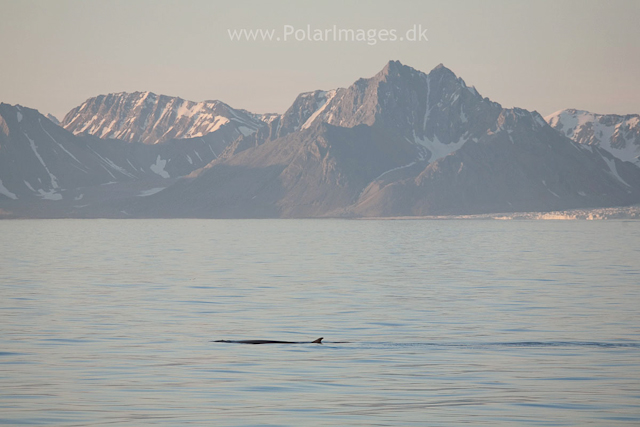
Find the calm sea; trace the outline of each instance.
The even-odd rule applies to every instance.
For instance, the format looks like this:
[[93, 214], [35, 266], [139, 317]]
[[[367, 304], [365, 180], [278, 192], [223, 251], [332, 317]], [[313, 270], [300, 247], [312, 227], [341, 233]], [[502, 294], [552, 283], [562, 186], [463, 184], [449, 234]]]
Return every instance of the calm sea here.
[[[28, 220], [0, 222], [0, 424], [53, 425], [380, 426], [384, 425], [563, 426], [640, 425], [640, 222], [535, 221], [161, 220]], [[310, 341], [324, 336], [324, 345], [247, 345], [210, 342], [219, 339], [263, 339]]]

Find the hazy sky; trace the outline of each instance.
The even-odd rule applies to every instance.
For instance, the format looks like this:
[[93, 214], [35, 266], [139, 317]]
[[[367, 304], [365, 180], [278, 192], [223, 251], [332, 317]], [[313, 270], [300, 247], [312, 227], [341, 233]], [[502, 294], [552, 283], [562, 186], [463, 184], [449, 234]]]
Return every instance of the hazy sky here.
[[[122, 1], [60, 0], [54, 1], [0, 0], [0, 101], [35, 108], [62, 118], [69, 110], [90, 97], [111, 92], [151, 91], [197, 101], [217, 98], [235, 107], [257, 112], [285, 112], [299, 92], [348, 86], [361, 77], [371, 77], [391, 58], [426, 72], [442, 62], [485, 96], [507, 107], [517, 106], [547, 114], [563, 108], [577, 108], [602, 113], [640, 113], [640, 0], [596, 1], [578, 0], [532, 1], [496, 0], [460, 1], [230, 1], [188, 0], [176, 1], [126, 0]], [[227, 29], [272, 29], [282, 36], [286, 24], [296, 29], [353, 29], [396, 30], [399, 35], [418, 24], [427, 29], [428, 42], [379, 42], [373, 46], [365, 42], [309, 41], [231, 41]]]

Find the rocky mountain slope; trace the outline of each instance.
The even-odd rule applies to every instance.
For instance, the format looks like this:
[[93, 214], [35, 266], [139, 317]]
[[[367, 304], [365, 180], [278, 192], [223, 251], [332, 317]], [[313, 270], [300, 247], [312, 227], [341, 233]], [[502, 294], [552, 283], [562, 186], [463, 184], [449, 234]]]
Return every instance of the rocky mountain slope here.
[[[95, 186], [117, 181], [128, 181], [138, 179], [144, 174], [140, 166], [130, 161], [124, 154], [124, 149], [115, 149], [111, 154], [107, 147], [94, 141], [78, 138], [55, 124], [35, 110], [24, 107], [0, 104], [0, 183], [0, 193], [12, 200], [27, 197], [38, 197], [48, 200], [61, 200], [65, 190], [82, 186]], [[118, 152], [117, 156], [111, 156]]]
[[571, 109], [565, 109], [550, 115], [544, 118], [551, 126], [573, 140], [586, 146], [602, 148], [620, 160], [631, 162], [640, 167], [640, 115], [636, 114], [624, 115], [626, 116], [611, 114], [607, 115], [591, 113], [587, 111]]
[[174, 97], [145, 92], [127, 93], [123, 92], [94, 97], [68, 112], [61, 123], [62, 127], [77, 135], [91, 135], [103, 138], [119, 139], [128, 142], [138, 142], [146, 144], [157, 144], [176, 139], [187, 139], [203, 137], [223, 128], [231, 128], [235, 136], [251, 134], [264, 124], [257, 116], [242, 110], [237, 110], [220, 101], [193, 102]]
[[71, 216], [248, 218], [265, 217], [378, 217], [480, 214], [498, 212], [549, 211], [630, 205], [640, 202], [640, 169], [631, 162], [637, 123], [632, 116], [590, 122], [577, 112], [558, 114], [547, 122], [537, 113], [515, 108], [509, 110], [481, 95], [442, 64], [426, 74], [393, 60], [372, 78], [360, 79], [347, 88], [301, 93], [284, 114], [258, 115], [234, 109], [218, 101], [197, 103], [150, 93], [114, 94], [92, 98], [66, 115], [61, 128], [34, 110], [4, 104], [0, 106], [0, 214], [7, 216], [65, 217]]
[[215, 161], [159, 194], [146, 200], [136, 208], [140, 215], [193, 216], [231, 217], [247, 216], [300, 217], [335, 216], [385, 216], [455, 214], [533, 210], [550, 210], [631, 204], [639, 200], [640, 176], [633, 165], [620, 161], [605, 151], [577, 144], [551, 128], [538, 113], [517, 109], [505, 109], [481, 95], [443, 65], [426, 74], [392, 60], [381, 72], [369, 79], [360, 79], [348, 88], [325, 92], [319, 91], [302, 94], [283, 116], [255, 134], [239, 138]]
[[[165, 188], [176, 178], [186, 175], [198, 168], [204, 166], [217, 157], [215, 150], [222, 152], [225, 146], [237, 136], [233, 128], [227, 127], [206, 137], [167, 141], [161, 144], [151, 145], [132, 143], [114, 139], [103, 139], [87, 135], [75, 135], [59, 126], [35, 110], [17, 105], [0, 104], [0, 208], [10, 212], [18, 210], [28, 216], [47, 216], [51, 208], [55, 207], [56, 216], [72, 215], [76, 206], [84, 206], [89, 199], [102, 204], [107, 200], [144, 194], [155, 188]], [[59, 201], [61, 205], [53, 205], [53, 201]], [[38, 205], [37, 201], [46, 202]]]

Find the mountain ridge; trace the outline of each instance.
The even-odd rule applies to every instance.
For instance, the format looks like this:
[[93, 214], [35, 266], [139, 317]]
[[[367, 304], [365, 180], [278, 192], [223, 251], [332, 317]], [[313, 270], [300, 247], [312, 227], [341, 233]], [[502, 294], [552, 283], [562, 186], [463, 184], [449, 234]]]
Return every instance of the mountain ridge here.
[[[262, 200], [263, 211], [281, 217], [354, 216], [388, 216], [475, 213], [545, 209], [552, 210], [628, 204], [638, 200], [639, 172], [604, 152], [589, 150], [553, 130], [539, 113], [518, 108], [506, 109], [470, 88], [450, 70], [442, 65], [426, 74], [391, 60], [379, 73], [368, 79], [359, 79], [349, 88], [302, 93], [283, 117], [297, 118], [286, 132], [278, 131], [241, 137], [232, 144], [229, 155], [220, 157], [181, 184], [180, 191], [199, 195], [197, 200], [187, 198], [170, 189], [144, 201], [156, 203], [152, 209], [140, 210], [145, 215], [157, 211], [173, 197], [181, 199], [172, 215], [218, 215], [217, 206], [225, 206], [225, 216], [233, 216], [233, 202], [238, 201], [237, 215], [244, 215], [250, 203], [241, 196], [244, 176], [227, 174], [230, 168], [258, 174], [259, 180], [272, 190], [247, 195], [253, 202]], [[371, 146], [375, 135], [385, 135], [376, 144], [374, 153], [404, 152], [403, 158], [362, 158]], [[181, 206], [200, 206], [200, 212], [180, 213]], [[355, 156], [344, 151], [345, 146], [359, 147], [360, 152]], [[361, 171], [359, 176], [350, 175], [354, 171]]]
[[195, 102], [165, 95], [157, 95], [152, 92], [119, 92], [90, 98], [67, 113], [61, 122], [61, 126], [75, 134], [88, 134], [101, 137], [148, 144], [162, 143], [174, 139], [183, 139], [201, 137], [214, 132], [224, 126], [232, 126], [238, 135], [253, 133], [264, 124], [259, 117], [243, 110], [237, 110], [218, 100]]
[[[28, 155], [31, 166], [23, 175], [14, 168], [0, 175], [0, 209], [7, 211], [24, 202], [22, 213], [43, 216], [70, 216], [243, 218], [262, 217], [381, 217], [482, 214], [496, 212], [549, 211], [628, 205], [640, 202], [640, 168], [595, 143], [587, 144], [561, 131], [553, 120], [546, 121], [538, 112], [504, 107], [481, 94], [442, 63], [427, 73], [392, 60], [370, 78], [360, 78], [349, 87], [300, 93], [284, 114], [257, 114], [232, 108], [220, 101], [195, 102], [148, 92], [118, 93], [94, 97], [67, 113], [60, 127], [43, 117], [54, 138], [35, 130], [26, 132], [40, 151], [50, 153], [40, 158], [15, 121], [20, 110], [11, 110], [8, 121], [0, 118], [0, 165]], [[84, 174], [102, 170], [112, 174], [120, 168], [131, 175], [104, 183], [102, 178], [87, 187], [81, 178], [67, 179], [64, 186], [45, 185], [48, 168], [63, 159], [73, 168], [74, 161], [61, 148], [72, 153], [89, 146]], [[30, 182], [29, 173], [37, 177], [39, 187], [29, 189], [22, 181]], [[86, 206], [75, 202], [86, 194]], [[56, 200], [45, 197], [55, 189]]]

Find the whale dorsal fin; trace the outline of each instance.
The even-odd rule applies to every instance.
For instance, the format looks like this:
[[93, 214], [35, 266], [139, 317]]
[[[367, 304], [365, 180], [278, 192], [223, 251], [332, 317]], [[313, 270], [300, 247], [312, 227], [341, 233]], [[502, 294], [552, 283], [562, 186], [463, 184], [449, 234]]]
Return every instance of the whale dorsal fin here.
[[311, 342], [314, 343], [322, 344], [323, 337], [319, 338], [314, 341]]

